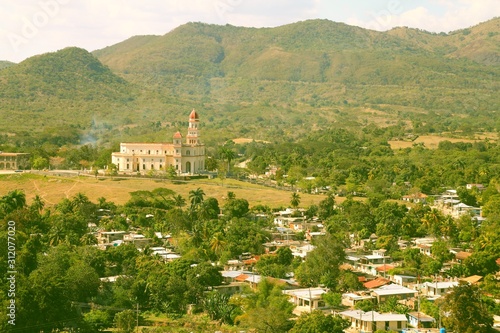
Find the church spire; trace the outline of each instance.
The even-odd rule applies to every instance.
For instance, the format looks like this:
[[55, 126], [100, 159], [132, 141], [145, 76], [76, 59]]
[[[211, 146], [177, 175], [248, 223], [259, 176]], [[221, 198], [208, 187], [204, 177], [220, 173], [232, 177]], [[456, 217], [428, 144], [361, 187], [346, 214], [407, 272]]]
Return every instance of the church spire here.
[[195, 110], [193, 109], [190, 114], [189, 116], [189, 120], [188, 133], [186, 137], [186, 143], [190, 145], [196, 145], [200, 144], [199, 135], [199, 117]]

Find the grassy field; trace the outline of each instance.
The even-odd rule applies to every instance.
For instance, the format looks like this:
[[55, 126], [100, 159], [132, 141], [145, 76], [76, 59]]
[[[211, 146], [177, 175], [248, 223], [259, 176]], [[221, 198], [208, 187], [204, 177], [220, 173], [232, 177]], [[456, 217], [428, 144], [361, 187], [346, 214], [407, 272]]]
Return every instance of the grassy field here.
[[484, 135], [480, 136], [475, 140], [468, 139], [462, 138], [453, 138], [434, 135], [423, 135], [418, 137], [415, 141], [388, 141], [392, 149], [411, 148], [414, 144], [423, 143], [426, 148], [432, 149], [436, 149], [441, 141], [449, 141], [453, 143], [460, 142], [467, 142], [471, 143], [483, 140], [486, 138], [496, 140], [496, 137], [486, 136]]
[[[243, 198], [248, 200], [251, 207], [260, 204], [272, 207], [289, 206], [291, 192], [275, 189], [226, 178], [223, 185], [219, 179], [209, 180], [195, 180], [184, 182], [173, 182], [150, 179], [108, 178], [98, 178], [83, 176], [66, 177], [46, 176], [25, 173], [21, 174], [0, 175], [0, 196], [6, 195], [10, 191], [17, 189], [24, 190], [29, 204], [36, 195], [41, 196], [48, 206], [55, 204], [64, 198], [70, 198], [80, 192], [86, 195], [92, 202], [96, 202], [100, 196], [119, 205], [127, 202], [130, 198], [129, 193], [138, 190], [152, 190], [156, 188], [163, 187], [171, 189], [188, 200], [189, 191], [199, 188], [203, 189], [207, 197], [215, 197], [222, 206], [228, 190], [234, 192], [237, 198]], [[313, 195], [300, 193], [301, 201], [300, 207], [307, 207], [313, 204], [317, 204], [324, 199], [324, 195]]]

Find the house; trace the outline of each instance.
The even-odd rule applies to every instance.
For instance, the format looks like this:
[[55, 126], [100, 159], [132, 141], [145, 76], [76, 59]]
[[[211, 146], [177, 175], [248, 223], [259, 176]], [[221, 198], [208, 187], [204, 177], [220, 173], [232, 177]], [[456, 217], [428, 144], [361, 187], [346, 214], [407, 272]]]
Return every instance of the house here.
[[308, 244], [298, 247], [291, 247], [292, 253], [293, 256], [298, 257], [305, 258], [309, 252], [313, 251], [315, 248], [315, 246], [310, 244]]
[[417, 291], [397, 284], [391, 284], [389, 285], [385, 285], [379, 288], [372, 290], [372, 295], [376, 297], [378, 304], [382, 303], [386, 301], [391, 297], [395, 297], [399, 300], [406, 300], [417, 296]]
[[456, 262], [462, 264], [466, 258], [467, 258], [472, 255], [472, 253], [463, 251], [461, 251], [455, 254], [455, 258]]
[[314, 288], [307, 288], [287, 290], [282, 291], [284, 294], [288, 295], [290, 302], [296, 306], [293, 312], [294, 314], [299, 315], [304, 312], [311, 312], [317, 309], [326, 309], [327, 307], [325, 302], [322, 298], [323, 294], [327, 293], [326, 289], [318, 287]]
[[364, 287], [368, 289], [373, 289], [378, 288], [382, 286], [386, 285], [390, 283], [390, 280], [385, 278], [379, 277], [375, 279], [364, 283]]
[[403, 196], [401, 200], [409, 202], [414, 203], [426, 203], [427, 197], [429, 197], [425, 194], [419, 192], [417, 193], [411, 194]]
[[413, 327], [424, 328], [430, 328], [432, 327], [435, 320], [434, 318], [425, 314], [421, 312], [412, 312], [408, 313], [408, 319], [409, 325]]
[[110, 244], [114, 242], [115, 241], [119, 240], [123, 241], [124, 237], [127, 233], [126, 231], [98, 231], [96, 239], [97, 237], [98, 244]]
[[176, 132], [173, 136], [173, 143], [136, 143], [132, 142], [124, 143], [120, 143], [120, 151], [111, 153], [112, 163], [116, 166], [118, 171], [125, 172], [147, 172], [156, 170], [161, 171], [171, 166], [178, 174], [192, 174], [201, 172], [205, 170], [205, 146], [200, 139], [200, 130], [199, 117], [196, 111], [193, 109], [189, 116], [187, 135], [184, 141], [181, 132]]
[[419, 244], [418, 246], [420, 253], [430, 257], [432, 256], [431, 254], [431, 250], [432, 244]]
[[473, 190], [471, 189], [476, 188], [477, 190], [481, 191], [485, 190], [485, 186], [482, 184], [466, 184], [466, 189], [469, 190]]
[[425, 282], [423, 285], [423, 293], [427, 295], [428, 296], [441, 296], [445, 294], [452, 288], [456, 286], [458, 286], [459, 282], [450, 281], [448, 282]]
[[360, 310], [348, 310], [340, 313], [341, 317], [348, 320], [351, 324], [351, 328], [357, 331], [366, 333], [368, 332], [372, 333], [378, 330], [387, 331], [401, 331], [407, 327], [408, 322], [406, 316], [403, 314], [399, 314], [379, 313], [375, 311], [364, 312]]
[[14, 153], [4, 152], [0, 151], [0, 170], [23, 170], [29, 168], [29, 158], [30, 154], [26, 153]]
[[459, 279], [461, 281], [468, 282], [466, 283], [472, 284], [476, 284], [484, 277], [477, 275], [473, 275], [471, 276]]
[[407, 287], [405, 286], [407, 286], [411, 283], [415, 282], [417, 278], [413, 276], [401, 275], [394, 275], [392, 278], [393, 282], [394, 282], [399, 285]]
[[131, 233], [129, 234], [125, 234], [123, 238], [123, 242], [126, 243], [134, 244], [138, 249], [142, 249], [146, 247], [146, 245], [150, 244], [151, 240], [152, 239], [148, 238], [141, 234]]
[[368, 293], [364, 292], [358, 292], [356, 293], [346, 293], [342, 294], [342, 305], [348, 306], [354, 308], [357, 303], [361, 301], [367, 300], [374, 301], [374, 297]]
[[459, 203], [457, 204], [452, 206], [451, 215], [454, 217], [458, 217], [462, 215], [469, 214], [475, 216], [480, 216], [482, 211], [482, 209], [477, 207], [470, 206], [463, 203]]

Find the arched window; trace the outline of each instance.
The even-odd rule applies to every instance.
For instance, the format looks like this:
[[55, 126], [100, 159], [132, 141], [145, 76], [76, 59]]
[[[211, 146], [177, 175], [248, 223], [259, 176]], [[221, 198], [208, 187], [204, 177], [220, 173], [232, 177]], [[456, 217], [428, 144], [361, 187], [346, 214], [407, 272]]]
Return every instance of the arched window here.
[[187, 156], [190, 156], [190, 150], [187, 150], [186, 153]]

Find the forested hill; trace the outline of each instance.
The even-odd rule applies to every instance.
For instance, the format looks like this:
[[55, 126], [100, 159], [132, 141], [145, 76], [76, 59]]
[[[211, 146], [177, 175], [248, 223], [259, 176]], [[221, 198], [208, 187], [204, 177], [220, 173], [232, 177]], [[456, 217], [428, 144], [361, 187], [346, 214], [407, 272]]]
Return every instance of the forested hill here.
[[4, 68], [9, 67], [15, 64], [15, 63], [7, 61], [0, 61], [0, 69]]
[[[279, 107], [292, 112], [284, 121], [308, 111], [325, 118], [315, 120], [311, 125], [318, 126], [325, 120], [339, 120], [330, 110], [346, 111], [356, 118], [361, 114], [352, 107], [371, 105], [383, 107], [386, 113], [399, 113], [405, 120], [423, 122], [428, 118], [418, 116], [430, 111], [439, 115], [472, 115], [483, 124], [475, 126], [478, 131], [494, 116], [500, 105], [494, 93], [498, 88], [500, 31], [498, 18], [470, 28], [447, 34], [436, 34], [414, 29], [400, 28], [385, 32], [377, 32], [326, 20], [310, 20], [273, 28], [250, 28], [192, 23], [185, 24], [163, 36], [137, 36], [93, 53], [114, 71], [132, 82], [146, 83], [165, 94], [190, 98], [219, 109], [221, 104], [254, 106], [251, 112], [269, 122], [275, 119], [266, 119], [267, 114], [283, 114]], [[261, 112], [270, 106], [275, 106], [274, 112]]]
[[88, 124], [93, 116], [98, 117], [114, 108], [118, 109], [135, 98], [135, 91], [128, 82], [113, 73], [90, 53], [83, 49], [71, 47], [56, 52], [39, 55], [28, 59], [18, 64], [7, 67], [0, 71], [0, 99], [2, 106], [2, 119], [6, 121], [3, 125], [14, 124], [20, 129], [31, 131], [36, 130], [40, 127], [50, 127]]
[[326, 20], [310, 20], [273, 28], [260, 29], [192, 23], [186, 24], [163, 36], [136, 36], [116, 45], [93, 52], [99, 59], [117, 72], [158, 77], [173, 75], [190, 75], [208, 77], [242, 77], [269, 80], [287, 80], [291, 81], [396, 84], [409, 84], [419, 80], [421, 84], [445, 84], [449, 86], [464, 84], [461, 78], [444, 74], [460, 73], [466, 67], [477, 71], [486, 70], [467, 61], [450, 61], [454, 58], [472, 60], [477, 63], [496, 65], [500, 64], [499, 51], [500, 44], [499, 27], [500, 19], [494, 19], [477, 26], [448, 34], [433, 34], [423, 31], [405, 28], [394, 29], [388, 32], [377, 32]]
[[383, 33], [325, 20], [310, 20], [272, 28], [250, 28], [192, 23], [185, 24], [162, 36], [137, 36], [93, 53], [77, 48], [70, 48], [30, 58], [18, 64], [0, 62], [0, 115], [4, 121], [0, 128], [0, 132], [15, 134], [16, 145], [27, 141], [19, 134], [31, 135], [41, 129], [72, 126], [85, 131], [102, 125], [103, 133], [97, 133], [97, 140], [107, 136], [104, 141], [133, 140], [165, 140], [165, 131], [151, 131], [151, 124], [181, 127], [187, 112], [193, 107], [201, 110], [204, 118], [204, 139], [218, 142], [244, 135], [273, 141], [280, 138], [295, 139], [313, 129], [318, 130], [332, 125], [356, 130], [368, 125], [387, 126], [395, 125], [417, 133], [459, 132], [465, 135], [500, 129], [498, 111], [500, 19], [494, 19], [476, 26], [447, 34], [433, 34], [416, 29], [398, 28]]

